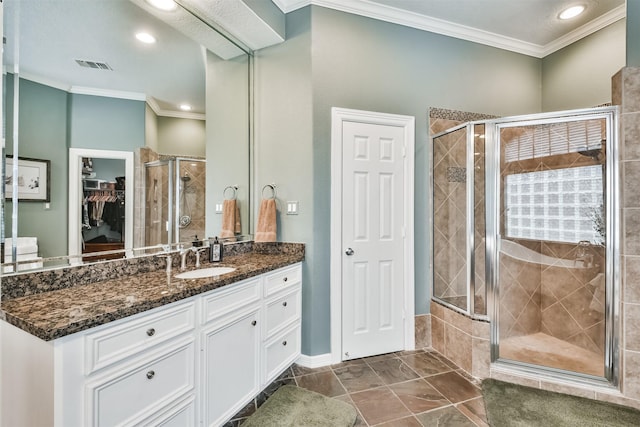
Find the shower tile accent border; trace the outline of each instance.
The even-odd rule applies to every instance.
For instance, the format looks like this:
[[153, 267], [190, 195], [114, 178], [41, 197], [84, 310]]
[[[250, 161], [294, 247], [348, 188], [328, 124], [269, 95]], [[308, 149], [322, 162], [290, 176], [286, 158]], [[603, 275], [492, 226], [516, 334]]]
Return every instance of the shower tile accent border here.
[[431, 107], [429, 110], [429, 117], [433, 119], [440, 119], [456, 121], [462, 122], [466, 122], [489, 119], [498, 118], [499, 116], [490, 115], [486, 114], [469, 112], [448, 109], [442, 108]]

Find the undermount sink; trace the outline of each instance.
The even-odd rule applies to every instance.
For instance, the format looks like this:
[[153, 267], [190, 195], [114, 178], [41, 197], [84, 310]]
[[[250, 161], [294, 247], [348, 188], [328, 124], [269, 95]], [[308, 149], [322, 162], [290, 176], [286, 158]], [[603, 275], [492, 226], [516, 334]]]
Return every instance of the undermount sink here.
[[209, 268], [203, 268], [182, 273], [175, 275], [175, 278], [180, 279], [194, 279], [211, 277], [218, 276], [229, 273], [235, 271], [235, 268], [229, 267], [211, 267]]

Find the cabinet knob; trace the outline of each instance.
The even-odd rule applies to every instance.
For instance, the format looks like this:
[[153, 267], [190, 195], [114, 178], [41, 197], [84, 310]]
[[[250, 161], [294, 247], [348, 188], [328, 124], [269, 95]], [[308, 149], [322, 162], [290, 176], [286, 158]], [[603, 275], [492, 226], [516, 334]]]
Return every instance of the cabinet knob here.
[[155, 374], [156, 373], [152, 370], [151, 370], [147, 372], [146, 375], [147, 378], [150, 379], [154, 378]]
[[285, 282], [287, 282], [288, 278], [286, 277], [284, 277], [283, 280]]
[[146, 332], [149, 337], [153, 336], [154, 334], [155, 336], [155, 332], [156, 332], [154, 328], [151, 328], [146, 331]]
[[287, 341], [286, 340], [282, 342], [282, 345], [285, 346], [287, 345]]
[[287, 306], [287, 302], [285, 301], [281, 304], [285, 307]]
[[251, 323], [252, 326], [256, 326], [257, 322], [256, 320], [253, 320]]

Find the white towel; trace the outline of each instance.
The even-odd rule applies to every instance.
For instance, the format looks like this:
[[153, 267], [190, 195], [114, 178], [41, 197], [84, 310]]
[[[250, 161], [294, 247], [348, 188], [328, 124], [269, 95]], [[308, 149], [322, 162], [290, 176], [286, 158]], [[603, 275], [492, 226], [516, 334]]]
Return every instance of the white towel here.
[[276, 206], [275, 199], [262, 199], [260, 206], [256, 231], [254, 238], [254, 242], [275, 242], [277, 234], [276, 215]]

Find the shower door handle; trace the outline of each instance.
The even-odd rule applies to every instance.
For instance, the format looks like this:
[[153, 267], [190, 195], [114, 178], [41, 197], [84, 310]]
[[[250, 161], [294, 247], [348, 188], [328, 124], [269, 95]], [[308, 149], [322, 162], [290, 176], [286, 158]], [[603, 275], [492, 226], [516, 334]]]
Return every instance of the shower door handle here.
[[352, 256], [354, 253], [353, 249], [351, 248], [347, 248], [347, 251], [346, 249], [345, 253], [347, 256]]

